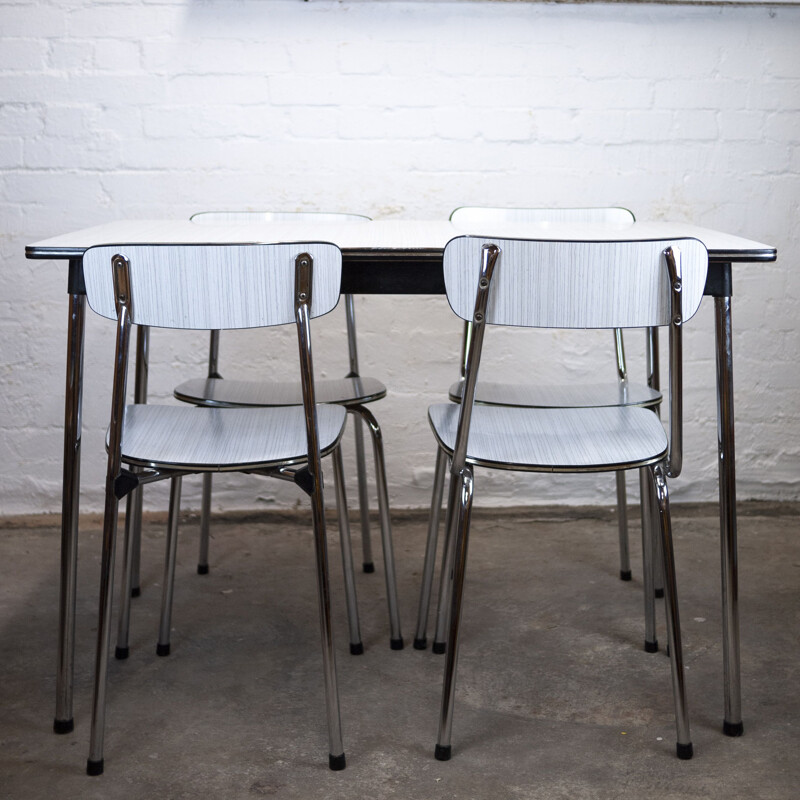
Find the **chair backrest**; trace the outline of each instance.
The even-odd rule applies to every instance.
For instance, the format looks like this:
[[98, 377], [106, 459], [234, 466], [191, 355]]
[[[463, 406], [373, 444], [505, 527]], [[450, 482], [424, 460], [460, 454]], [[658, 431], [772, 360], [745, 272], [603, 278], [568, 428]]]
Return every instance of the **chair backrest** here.
[[361, 223], [371, 221], [369, 217], [359, 214], [332, 212], [316, 212], [310, 211], [288, 212], [254, 211], [206, 211], [195, 213], [190, 217], [190, 221], [196, 224], [214, 225], [219, 224], [242, 224], [256, 222], [301, 222], [308, 221], [322, 223]]
[[450, 216], [450, 220], [453, 224], [463, 227], [475, 225], [488, 225], [506, 223], [598, 223], [623, 226], [632, 224], [635, 220], [633, 213], [625, 208], [617, 207], [555, 208], [518, 208], [472, 207], [466, 206], [455, 209]]
[[115, 255], [123, 255], [129, 263], [131, 304], [130, 321], [145, 326], [204, 330], [259, 327], [285, 324], [295, 322], [295, 289], [296, 257], [307, 252], [313, 260], [310, 315], [314, 317], [329, 313], [338, 303], [341, 279], [341, 252], [335, 244], [316, 242], [285, 244], [176, 245], [138, 244], [101, 245], [87, 249], [82, 257], [88, 304], [95, 312], [110, 319], [117, 319], [112, 261]]
[[491, 283], [486, 316], [486, 323], [531, 327], [579, 328], [619, 328], [669, 325], [671, 317], [671, 290], [664, 252], [669, 246], [679, 250], [682, 258], [682, 314], [684, 322], [694, 315], [702, 298], [707, 268], [707, 250], [697, 239], [604, 242], [522, 240], [462, 236], [449, 241], [444, 252], [444, 276], [448, 299], [454, 312], [463, 319], [472, 321], [480, 271], [482, 247], [486, 244], [496, 244], [501, 250]]

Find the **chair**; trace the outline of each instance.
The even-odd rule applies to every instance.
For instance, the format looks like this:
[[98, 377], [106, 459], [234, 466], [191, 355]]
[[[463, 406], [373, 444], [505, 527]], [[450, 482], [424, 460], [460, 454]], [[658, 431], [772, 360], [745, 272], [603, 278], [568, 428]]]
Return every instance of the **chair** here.
[[[682, 326], [696, 311], [702, 296], [707, 266], [707, 252], [697, 240], [623, 242], [531, 241], [466, 237], [453, 238], [444, 251], [444, 275], [448, 299], [455, 314], [474, 325], [468, 346], [462, 403], [433, 405], [428, 416], [440, 451], [451, 459], [448, 516], [450, 546], [445, 559], [451, 597], [439, 731], [435, 754], [438, 760], [450, 759], [455, 679], [475, 466], [531, 472], [594, 472], [638, 468], [652, 484], [657, 499], [663, 561], [669, 647], [676, 721], [678, 757], [688, 759], [692, 754], [686, 699], [667, 481], [680, 473], [682, 454]], [[589, 328], [669, 326], [669, 437], [656, 414], [642, 407], [537, 408], [482, 405], [474, 402], [484, 336], [488, 325]]]
[[[82, 258], [88, 304], [99, 315], [117, 320], [116, 351], [109, 432], [99, 611], [90, 751], [87, 774], [102, 774], [107, 675], [118, 502], [139, 485], [169, 478], [171, 482], [170, 518], [159, 646], [168, 646], [172, 578], [174, 573], [178, 507], [182, 475], [239, 470], [293, 481], [311, 498], [331, 769], [345, 768], [330, 610], [328, 565], [321, 457], [331, 455], [336, 473], [341, 472], [340, 442], [347, 414], [342, 406], [316, 404], [310, 338], [311, 319], [330, 312], [338, 302], [342, 256], [337, 246], [320, 242], [272, 245], [112, 245], [89, 248]], [[125, 407], [128, 357], [131, 325], [207, 330], [285, 325], [296, 324], [303, 405], [278, 408], [228, 409], [136, 404]]]
[[[658, 372], [658, 348], [657, 329], [649, 328], [647, 339], [647, 384], [638, 384], [629, 382], [622, 329], [613, 330], [617, 380], [599, 384], [570, 385], [514, 384], [483, 381], [477, 386], [475, 402], [483, 404], [541, 408], [635, 405], [652, 408], [657, 411], [661, 401]], [[636, 221], [631, 211], [618, 207], [562, 208], [511, 208], [459, 207], [452, 212], [450, 219], [455, 226], [471, 232], [513, 224], [535, 224], [544, 230], [552, 224], [566, 223], [593, 224], [626, 228]], [[440, 451], [436, 464], [430, 517], [414, 644], [415, 649], [425, 649], [427, 645], [427, 627], [437, 546], [439, 522], [447, 460]], [[617, 471], [616, 480], [621, 580], [628, 581], [632, 578], [628, 541], [627, 496], [624, 471]], [[447, 605], [441, 581], [433, 652], [444, 653]], [[449, 388], [449, 400], [461, 403], [464, 381], [464, 359], [472, 329], [472, 322], [465, 322], [462, 349], [461, 378]], [[654, 605], [648, 601], [646, 649], [652, 650], [655, 635], [650, 629], [649, 619], [654, 613]], [[649, 503], [642, 506], [643, 518], [649, 511]]]
[[[399, 615], [385, 463], [381, 428], [374, 416], [366, 406], [385, 397], [387, 389], [383, 383], [374, 378], [359, 376], [354, 304], [352, 295], [345, 295], [345, 305], [349, 360], [349, 372], [343, 379], [321, 379], [316, 382], [317, 402], [342, 405], [355, 419], [355, 440], [364, 572], [374, 572], [370, 533], [368, 488], [366, 472], [362, 424], [366, 425], [372, 438], [376, 472], [375, 479], [377, 489], [391, 634], [390, 645], [392, 649], [403, 649], [403, 643]], [[278, 407], [299, 404], [303, 401], [299, 382], [223, 380], [218, 369], [219, 331], [211, 330], [210, 339], [208, 378], [187, 380], [174, 389], [176, 399], [201, 406], [214, 407]], [[313, 212], [199, 212], [190, 217], [194, 223], [204, 225], [238, 225], [256, 222], [314, 222], [322, 225], [339, 224], [356, 224], [370, 221], [368, 217], [354, 214]], [[198, 572], [202, 574], [208, 571], [208, 550], [211, 497], [211, 478], [209, 474], [204, 476], [201, 512], [201, 536]]]

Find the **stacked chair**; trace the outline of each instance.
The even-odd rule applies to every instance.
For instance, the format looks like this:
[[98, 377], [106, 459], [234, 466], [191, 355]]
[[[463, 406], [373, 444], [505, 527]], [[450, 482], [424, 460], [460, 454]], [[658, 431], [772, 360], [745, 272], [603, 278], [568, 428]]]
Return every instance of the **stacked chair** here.
[[[682, 328], [700, 306], [707, 268], [707, 251], [698, 240], [597, 242], [593, 241], [542, 241], [466, 236], [450, 240], [444, 251], [444, 276], [448, 300], [455, 314], [473, 326], [466, 350], [462, 402], [432, 405], [428, 415], [442, 459], [451, 463], [444, 582], [450, 595], [445, 664], [436, 759], [450, 759], [456, 669], [469, 533], [476, 467], [529, 472], [580, 473], [638, 469], [655, 493], [663, 562], [668, 634], [679, 758], [692, 757], [685, 687], [667, 481], [680, 473], [682, 456]], [[634, 405], [557, 408], [479, 404], [476, 400], [483, 343], [488, 327], [497, 325], [548, 328], [618, 328], [664, 326], [669, 327], [669, 434], [652, 410]]]
[[[354, 419], [355, 444], [362, 543], [362, 563], [364, 572], [374, 572], [370, 534], [368, 489], [363, 438], [363, 425], [368, 429], [373, 443], [375, 474], [391, 632], [390, 645], [392, 649], [402, 649], [403, 641], [399, 616], [386, 472], [381, 427], [367, 406], [386, 396], [386, 386], [377, 379], [360, 375], [359, 369], [354, 302], [352, 295], [344, 295], [348, 347], [349, 371], [342, 379], [319, 379], [316, 385], [317, 402], [341, 405]], [[301, 384], [297, 381], [222, 379], [219, 369], [219, 331], [211, 330], [207, 377], [189, 380], [174, 388], [175, 397], [182, 401], [204, 407], [271, 408], [302, 404]], [[313, 223], [324, 226], [370, 222], [368, 217], [356, 214], [317, 212], [210, 211], [193, 214], [191, 221], [199, 225], [234, 226], [260, 222]], [[198, 573], [208, 572], [208, 549], [211, 500], [211, 474], [203, 478], [200, 549]], [[351, 641], [353, 652], [358, 652], [358, 647]]]
[[[662, 397], [659, 387], [657, 328], [647, 328], [647, 382], [637, 383], [629, 380], [622, 329], [616, 328], [613, 332], [613, 354], [609, 360], [615, 363], [616, 379], [602, 383], [577, 385], [515, 384], [481, 381], [476, 387], [475, 402], [484, 405], [533, 408], [639, 406], [658, 410]], [[471, 231], [487, 231], [514, 224], [536, 225], [544, 230], [551, 224], [585, 224], [624, 229], [634, 223], [634, 215], [626, 209], [617, 207], [575, 208], [511, 208], [459, 207], [449, 217], [455, 227]], [[414, 645], [418, 650], [427, 648], [427, 628], [433, 584], [440, 514], [447, 462], [444, 450], [437, 453], [434, 483]], [[660, 593], [651, 584], [659, 583], [660, 572], [648, 562], [651, 546], [649, 534], [650, 498], [645, 485], [642, 504], [646, 626], [645, 648], [650, 651], [657, 648], [654, 619], [655, 611], [653, 597]], [[621, 580], [631, 580], [628, 539], [627, 496], [624, 470], [616, 471], [617, 505]], [[439, 654], [445, 652], [445, 633], [448, 607], [444, 583], [440, 580], [433, 651]], [[462, 345], [461, 376], [449, 389], [449, 400], [460, 404], [464, 389], [465, 357], [472, 336], [473, 322], [465, 321]]]

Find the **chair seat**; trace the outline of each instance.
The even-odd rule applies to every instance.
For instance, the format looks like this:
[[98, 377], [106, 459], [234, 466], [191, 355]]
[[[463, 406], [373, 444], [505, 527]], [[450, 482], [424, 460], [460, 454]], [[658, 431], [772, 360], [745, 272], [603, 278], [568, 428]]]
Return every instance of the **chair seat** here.
[[[302, 405], [302, 390], [299, 382], [275, 382], [249, 381], [208, 378], [188, 380], [175, 388], [174, 394], [177, 399], [197, 405], [228, 407], [274, 407]], [[383, 398], [387, 391], [386, 386], [376, 379], [367, 377], [355, 377], [340, 379], [315, 379], [315, 394], [317, 403], [334, 404], [348, 406], [371, 402]]]
[[[618, 382], [602, 384], [558, 385], [517, 384], [513, 383], [479, 382], [476, 388], [475, 402], [493, 405], [544, 408], [573, 408], [613, 406], [635, 406], [650, 407], [658, 405], [662, 399], [661, 393], [644, 384], [622, 384]], [[463, 381], [457, 381], [449, 388], [449, 398], [455, 402], [460, 402], [463, 394]]]
[[[542, 472], [607, 471], [643, 466], [663, 459], [668, 447], [667, 436], [658, 417], [650, 410], [634, 406], [625, 407], [532, 409], [504, 406], [474, 405], [471, 421], [467, 459], [470, 463], [493, 468]], [[451, 403], [432, 405], [427, 413], [438, 443], [452, 456], [461, 406]]]
[[[272, 466], [307, 462], [308, 447], [303, 406], [261, 409], [220, 409], [189, 406], [173, 406], [138, 404], [126, 406], [121, 455], [123, 462], [137, 466], [166, 466], [196, 470], [218, 471], [264, 468]], [[320, 450], [323, 456], [335, 447], [341, 437], [346, 417], [346, 409], [335, 405], [318, 405], [317, 410]]]

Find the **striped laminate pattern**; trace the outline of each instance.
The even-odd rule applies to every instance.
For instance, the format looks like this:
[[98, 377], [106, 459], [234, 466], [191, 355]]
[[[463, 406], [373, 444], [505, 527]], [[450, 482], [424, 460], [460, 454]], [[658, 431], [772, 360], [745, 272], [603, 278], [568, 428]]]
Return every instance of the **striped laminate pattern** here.
[[[490, 467], [527, 471], [601, 471], [641, 465], [659, 460], [666, 454], [668, 444], [666, 434], [658, 417], [649, 409], [637, 407], [532, 409], [501, 406], [474, 405], [466, 459], [472, 463]], [[437, 440], [449, 454], [453, 451], [461, 406], [449, 403], [430, 406], [428, 416]]]
[[[652, 406], [660, 403], [662, 396], [660, 392], [645, 385], [622, 382], [603, 384], [577, 384], [573, 385], [523, 384], [479, 381], [476, 388], [475, 402], [497, 405], [546, 408], [576, 408], [594, 406]], [[457, 381], [450, 386], [449, 398], [457, 403], [461, 401], [464, 385], [463, 381]]]
[[[143, 466], [154, 464], [190, 469], [213, 470], [230, 470], [259, 466], [305, 462], [309, 454], [303, 406], [260, 409], [212, 408], [137, 404], [126, 407], [122, 443], [122, 460], [128, 463]], [[341, 437], [346, 417], [346, 408], [334, 405], [317, 405], [320, 450], [323, 454], [331, 450]]]
[[338, 302], [341, 280], [341, 252], [334, 244], [314, 242], [272, 245], [235, 244], [225, 245], [107, 245], [91, 248], [83, 255], [83, 269], [89, 305], [97, 314], [116, 320], [111, 260], [115, 254], [124, 255], [130, 261], [132, 308], [131, 319], [135, 324], [159, 327], [209, 330], [268, 326], [292, 323], [295, 318], [294, 304], [295, 260], [298, 254], [308, 252], [314, 260], [311, 317], [320, 316], [332, 310]]
[[695, 239], [608, 242], [552, 241], [472, 237], [464, 236], [449, 241], [444, 253], [444, 274], [448, 298], [453, 311], [463, 319], [472, 320], [483, 244], [494, 243], [502, 249], [492, 281], [487, 312], [487, 323], [533, 327], [586, 328], [643, 327], [669, 324], [670, 319], [670, 284], [663, 252], [669, 245], [681, 251], [683, 271], [683, 318], [686, 322], [697, 311], [704, 289], [708, 258], [704, 245]]

